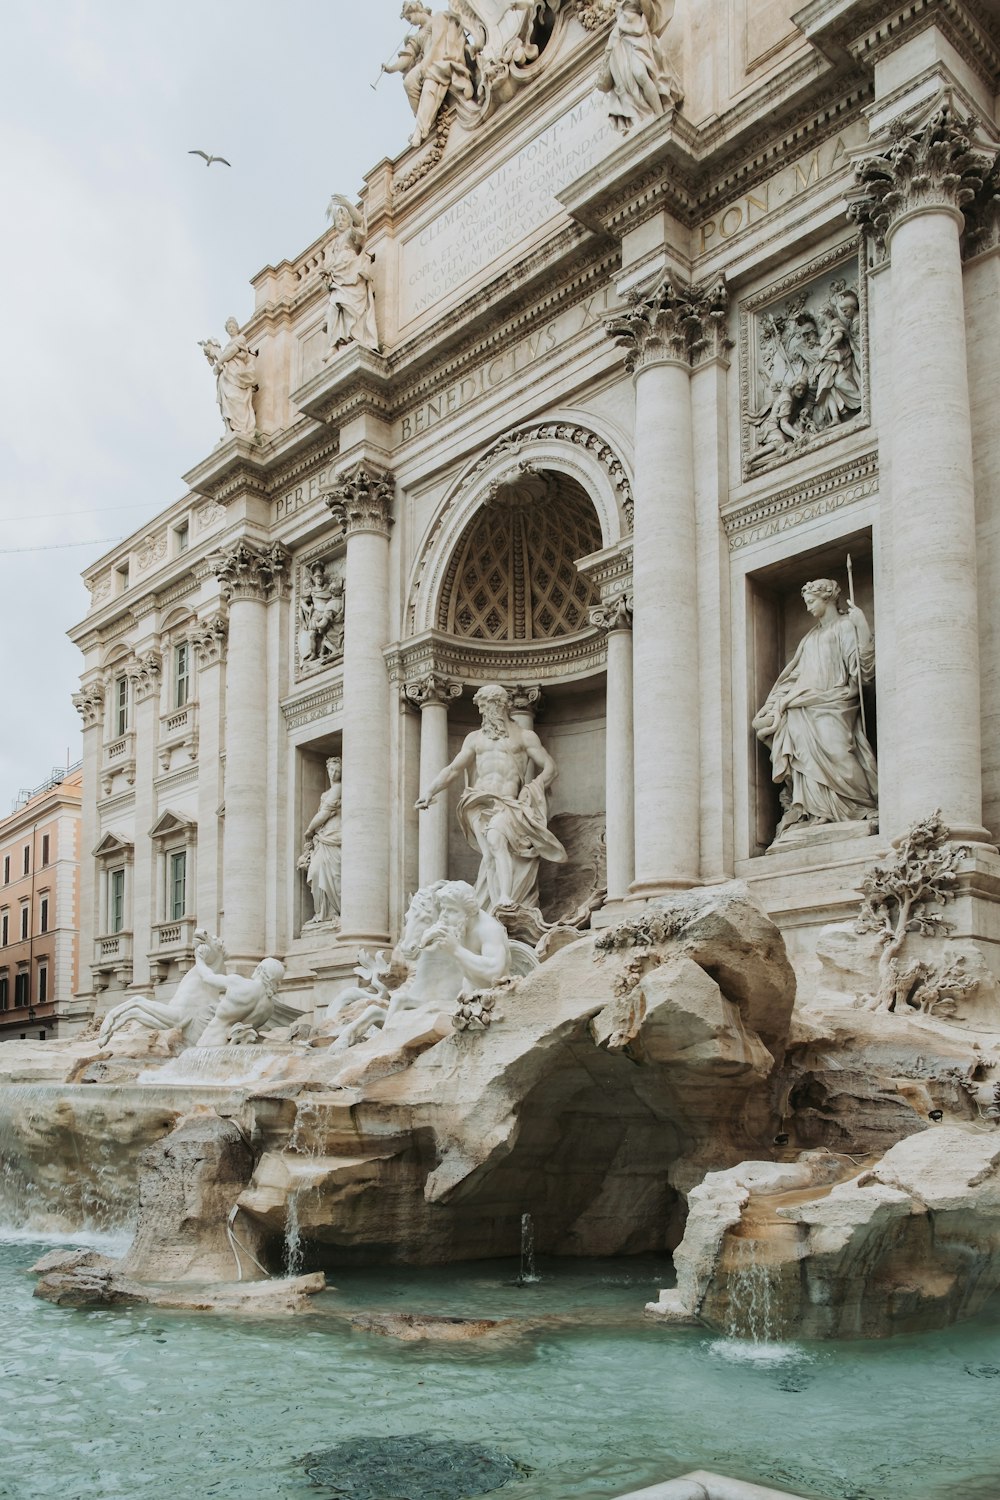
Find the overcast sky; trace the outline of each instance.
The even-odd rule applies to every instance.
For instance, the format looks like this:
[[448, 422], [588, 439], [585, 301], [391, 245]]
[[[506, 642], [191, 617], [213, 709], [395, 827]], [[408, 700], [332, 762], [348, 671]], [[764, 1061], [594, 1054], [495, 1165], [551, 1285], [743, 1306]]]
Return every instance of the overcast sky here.
[[[0, 603], [3, 714], [0, 732], [0, 817], [21, 788], [38, 785], [55, 766], [80, 758], [80, 722], [69, 698], [78, 685], [80, 658], [64, 631], [83, 617], [88, 601], [79, 573], [109, 546], [185, 493], [180, 475], [208, 455], [220, 436], [214, 382], [197, 340], [221, 333], [228, 314], [244, 320], [253, 309], [249, 278], [263, 266], [296, 255], [325, 229], [325, 206], [332, 192], [358, 193], [366, 170], [403, 149], [413, 124], [398, 76], [369, 87], [407, 32], [395, 0], [35, 0], [0, 0], [0, 271], [5, 309], [0, 358]], [[186, 152], [195, 147], [225, 155], [233, 168], [206, 165]]]

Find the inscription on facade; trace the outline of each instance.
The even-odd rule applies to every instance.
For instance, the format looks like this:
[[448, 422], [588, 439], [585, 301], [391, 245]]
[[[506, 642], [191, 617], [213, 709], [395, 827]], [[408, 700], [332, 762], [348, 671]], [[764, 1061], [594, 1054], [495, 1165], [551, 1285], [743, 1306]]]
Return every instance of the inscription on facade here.
[[283, 493], [276, 501], [274, 513], [275, 519], [286, 519], [305, 508], [317, 502], [332, 486], [336, 471], [336, 464], [331, 464]]
[[555, 194], [596, 164], [616, 143], [604, 100], [594, 95], [563, 115], [471, 190], [400, 246], [400, 320], [403, 325], [486, 269], [514, 247], [518, 247], [561, 210]]
[[865, 143], [867, 131], [863, 122], [859, 122], [789, 165], [774, 176], [700, 225], [696, 233], [696, 252], [703, 254], [734, 238], [757, 224], [762, 218], [784, 206], [845, 166], [850, 152]]

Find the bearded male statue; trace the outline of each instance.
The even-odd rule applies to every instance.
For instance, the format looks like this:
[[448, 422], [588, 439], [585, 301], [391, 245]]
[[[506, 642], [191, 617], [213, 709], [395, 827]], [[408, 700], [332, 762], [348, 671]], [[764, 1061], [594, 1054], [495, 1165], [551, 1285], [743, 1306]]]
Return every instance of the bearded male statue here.
[[547, 790], [557, 775], [557, 767], [534, 731], [520, 727], [511, 717], [511, 698], [504, 687], [492, 683], [477, 691], [474, 701], [482, 717], [482, 728], [468, 735], [456, 759], [438, 775], [416, 804], [418, 810], [426, 810], [440, 793], [464, 774], [465, 783], [456, 814], [467, 841], [482, 854], [475, 895], [484, 911], [512, 917], [519, 909], [538, 914], [540, 859], [563, 863], [567, 852], [547, 827]]

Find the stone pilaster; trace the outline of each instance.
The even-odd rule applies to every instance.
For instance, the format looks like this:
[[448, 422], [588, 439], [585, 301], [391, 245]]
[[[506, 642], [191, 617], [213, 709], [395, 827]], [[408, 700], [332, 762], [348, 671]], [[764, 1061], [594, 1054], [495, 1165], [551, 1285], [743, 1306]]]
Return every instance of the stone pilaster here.
[[223, 898], [220, 882], [223, 843], [220, 810], [225, 797], [220, 756], [223, 747], [222, 728], [225, 705], [224, 683], [228, 620], [224, 613], [218, 612], [193, 626], [188, 636], [196, 661], [196, 692], [198, 707], [198, 801], [197, 806], [198, 846], [196, 856], [196, 895], [195, 910], [199, 925], [214, 933], [219, 929]]
[[606, 836], [608, 901], [619, 901], [625, 898], [634, 879], [635, 835], [633, 697], [632, 597], [624, 592], [591, 611], [589, 622], [607, 634], [606, 750]]
[[155, 848], [148, 835], [156, 819], [154, 778], [156, 774], [157, 721], [159, 712], [159, 696], [163, 667], [161, 652], [153, 649], [136, 657], [127, 670], [132, 683], [133, 725], [135, 744], [134, 816], [135, 835], [132, 898], [132, 927], [133, 935], [132, 986], [143, 989], [151, 983], [149, 952], [152, 946], [153, 927], [158, 918], [156, 907], [157, 891]]
[[71, 699], [82, 719], [83, 795], [81, 805], [79, 893], [78, 986], [80, 993], [92, 994], [94, 988], [91, 967], [98, 927], [99, 879], [92, 853], [98, 842], [99, 821], [97, 811], [97, 801], [103, 751], [103, 737], [105, 694], [103, 683], [96, 681], [84, 685]]
[[[450, 703], [462, 696], [461, 682], [430, 673], [419, 679], [403, 685], [402, 692], [405, 703], [420, 711], [420, 788], [422, 793], [449, 761], [448, 710]], [[447, 794], [442, 794], [429, 808], [420, 813], [418, 852], [418, 881], [420, 887], [448, 877], [449, 805]]]
[[988, 840], [982, 821], [979, 630], [974, 486], [961, 247], [965, 206], [975, 199], [993, 165], [988, 155], [972, 147], [972, 124], [944, 107], [922, 125], [899, 124], [884, 148], [856, 163], [858, 190], [852, 197], [851, 213], [890, 257], [892, 315], [887, 333], [891, 384], [892, 485], [884, 500], [883, 534], [891, 546], [897, 652], [894, 688], [894, 764], [881, 766], [885, 802], [881, 830], [891, 837], [938, 807], [957, 838]]
[[225, 828], [223, 850], [223, 934], [232, 959], [246, 964], [260, 960], [265, 946], [268, 778], [265, 749], [268, 688], [267, 675], [267, 605], [282, 594], [289, 556], [281, 544], [258, 544], [241, 539], [213, 559], [213, 566], [229, 608], [228, 653], [226, 668], [226, 729]]
[[390, 690], [384, 654], [389, 632], [389, 538], [395, 485], [392, 476], [361, 463], [341, 475], [325, 502], [346, 533], [344, 688], [342, 858], [342, 940], [388, 941], [390, 817]]
[[633, 555], [634, 779], [643, 810], [635, 831], [635, 895], [644, 896], [698, 882], [700, 871], [700, 761], [697, 559], [691, 369], [725, 345], [728, 297], [723, 287], [683, 287], [667, 275], [646, 292], [629, 292], [624, 309], [606, 321], [607, 332], [626, 351], [626, 367], [635, 375], [635, 510]]

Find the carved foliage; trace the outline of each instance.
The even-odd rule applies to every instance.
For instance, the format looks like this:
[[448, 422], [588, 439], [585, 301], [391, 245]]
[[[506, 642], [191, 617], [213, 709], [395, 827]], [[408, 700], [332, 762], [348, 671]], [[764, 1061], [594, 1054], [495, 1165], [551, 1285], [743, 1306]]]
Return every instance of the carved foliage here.
[[220, 582], [222, 595], [229, 601], [236, 599], [251, 599], [265, 601], [280, 592], [289, 563], [289, 553], [280, 543], [256, 544], [241, 539], [224, 552], [211, 559], [211, 564]]
[[652, 364], [668, 361], [687, 363], [693, 366], [712, 358], [723, 357], [732, 344], [726, 333], [729, 298], [724, 283], [701, 287], [684, 286], [667, 274], [649, 290], [632, 290], [627, 293], [624, 308], [604, 320], [606, 332], [625, 353], [625, 366], [631, 373]]
[[219, 613], [207, 619], [199, 622], [191, 629], [188, 638], [195, 653], [200, 667], [205, 668], [221, 661], [224, 653], [228, 632], [228, 621], [225, 615]]
[[924, 206], [947, 206], [962, 211], [977, 198], [995, 165], [995, 157], [973, 146], [975, 119], [962, 119], [947, 105], [938, 110], [924, 126], [916, 126], [911, 117], [893, 124], [889, 149], [859, 161], [854, 169], [859, 189], [849, 207], [850, 216], [860, 225], [871, 232], [881, 246], [895, 221], [906, 211]]
[[395, 479], [391, 473], [377, 471], [362, 462], [339, 476], [331, 491], [324, 498], [333, 518], [349, 534], [359, 531], [377, 531], [387, 536], [393, 521], [392, 512], [395, 489]]
[[585, 29], [589, 31], [596, 31], [608, 26], [614, 21], [616, 13], [616, 0], [575, 0], [576, 12], [579, 20]]
[[158, 689], [162, 671], [162, 657], [160, 652], [154, 650], [141, 657], [137, 657], [127, 668], [127, 673], [133, 682], [136, 701], [142, 701], [150, 696]]
[[95, 681], [72, 695], [72, 702], [81, 716], [85, 729], [99, 725], [102, 720], [105, 697], [105, 690], [102, 683]]

